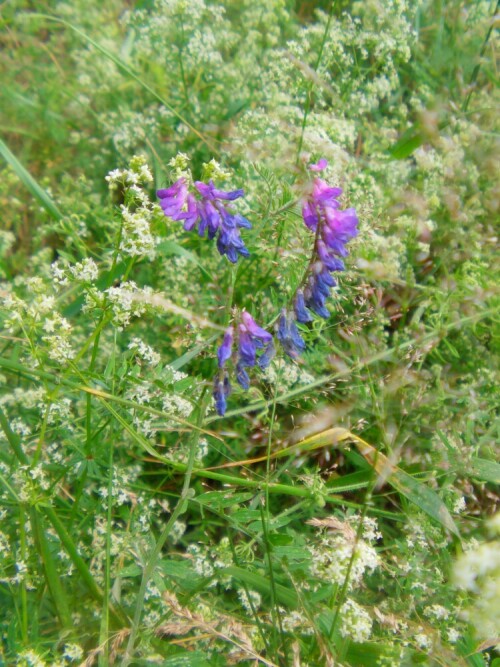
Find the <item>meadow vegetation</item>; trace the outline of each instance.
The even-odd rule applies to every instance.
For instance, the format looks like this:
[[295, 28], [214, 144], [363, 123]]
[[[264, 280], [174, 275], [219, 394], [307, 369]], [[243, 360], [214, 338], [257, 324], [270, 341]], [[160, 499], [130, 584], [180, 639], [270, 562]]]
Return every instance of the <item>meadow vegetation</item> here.
[[[498, 96], [496, 67], [498, 3], [482, 0], [228, 0], [46, 1], [10, 0], [0, 6], [0, 203], [0, 665], [220, 667], [232, 665], [295, 667], [500, 666], [500, 540], [498, 434], [498, 231], [499, 187]], [[323, 211], [344, 226], [319, 259]]]

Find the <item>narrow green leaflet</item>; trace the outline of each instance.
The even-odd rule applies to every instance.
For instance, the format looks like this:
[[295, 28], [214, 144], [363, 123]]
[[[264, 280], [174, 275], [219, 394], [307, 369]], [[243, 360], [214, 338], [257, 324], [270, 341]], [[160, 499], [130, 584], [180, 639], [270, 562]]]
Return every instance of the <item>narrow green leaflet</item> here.
[[11, 167], [26, 187], [40, 204], [54, 219], [58, 220], [64, 217], [56, 205], [47, 193], [31, 175], [11, 151], [5, 143], [0, 138], [0, 153]]

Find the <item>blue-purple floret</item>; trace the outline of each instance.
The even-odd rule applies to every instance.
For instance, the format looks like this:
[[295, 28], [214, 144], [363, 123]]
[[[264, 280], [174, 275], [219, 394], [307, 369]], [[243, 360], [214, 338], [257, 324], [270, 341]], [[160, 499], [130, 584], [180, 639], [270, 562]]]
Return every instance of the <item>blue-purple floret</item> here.
[[[344, 270], [344, 263], [340, 258], [349, 255], [345, 245], [358, 234], [358, 218], [354, 208], [341, 210], [338, 198], [342, 193], [342, 188], [332, 188], [319, 177], [315, 177], [311, 195], [303, 202], [302, 211], [305, 225], [316, 234], [315, 249], [316, 261], [312, 263], [310, 274], [302, 291], [297, 292], [294, 302], [295, 315], [298, 322], [305, 323], [311, 320], [308, 310], [326, 319], [330, 314], [325, 304], [336, 282], [331, 273]], [[310, 166], [310, 170], [314, 172], [322, 171], [327, 165], [327, 161], [323, 158], [316, 164]]]
[[302, 354], [306, 348], [305, 343], [300, 334], [297, 326], [294, 313], [283, 309], [278, 322], [278, 327], [277, 338], [281, 343], [286, 354], [292, 358], [296, 358]]
[[[242, 314], [242, 322], [239, 326], [239, 338], [238, 353], [239, 359], [238, 363], [241, 368], [258, 365], [261, 369], [265, 369], [269, 364], [273, 357], [275, 352], [273, 338], [271, 334], [257, 324], [250, 314], [245, 311]], [[257, 355], [257, 350], [262, 350], [262, 354]]]
[[225, 332], [222, 343], [218, 349], [217, 355], [219, 368], [223, 368], [225, 364], [231, 356], [232, 350], [234, 331], [233, 327], [228, 327]]
[[230, 203], [244, 195], [244, 191], [240, 189], [228, 192], [217, 189], [211, 179], [208, 184], [199, 181], [195, 182], [195, 187], [200, 198], [196, 198], [193, 194], [188, 191], [186, 180], [182, 178], [168, 188], [158, 190], [157, 195], [160, 200], [160, 204], [166, 216], [176, 221], [182, 221], [185, 231], [191, 231], [198, 226], [198, 234], [203, 237], [207, 232], [207, 237], [211, 240], [217, 236], [217, 248], [220, 254], [227, 257], [230, 262], [236, 263], [239, 256], [248, 257], [249, 253], [240, 235], [240, 228], [251, 228], [251, 223], [240, 214], [233, 211]]
[[228, 375], [226, 371], [221, 371], [214, 377], [213, 396], [217, 413], [222, 416], [225, 414], [227, 407], [227, 398], [231, 392], [231, 387]]

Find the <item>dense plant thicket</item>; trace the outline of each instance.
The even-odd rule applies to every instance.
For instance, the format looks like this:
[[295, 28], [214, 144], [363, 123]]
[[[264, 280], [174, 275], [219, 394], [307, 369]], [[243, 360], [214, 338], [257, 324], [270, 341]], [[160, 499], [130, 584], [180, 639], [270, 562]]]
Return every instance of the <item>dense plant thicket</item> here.
[[1, 25], [0, 306], [0, 665], [39, 665], [298, 666], [496, 665], [500, 622], [500, 520], [496, 511], [500, 464], [497, 460], [498, 267], [494, 264], [499, 204], [495, 2], [380, 0], [293, 3], [289, 0], [196, 0], [32, 2], [13, 0], [2, 5]]

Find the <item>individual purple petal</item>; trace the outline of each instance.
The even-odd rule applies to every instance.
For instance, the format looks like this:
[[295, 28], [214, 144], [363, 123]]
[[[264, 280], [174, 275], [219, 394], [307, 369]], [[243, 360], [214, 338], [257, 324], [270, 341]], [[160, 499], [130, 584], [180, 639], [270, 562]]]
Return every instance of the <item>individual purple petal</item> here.
[[325, 302], [329, 295], [328, 287], [318, 279], [318, 275], [317, 274], [310, 276], [308, 284], [304, 292], [305, 303], [307, 307], [318, 315], [326, 319], [330, 314], [328, 310], [325, 306]]
[[239, 332], [238, 351], [240, 359], [243, 362], [245, 366], [254, 366], [256, 362], [256, 348], [254, 343], [250, 334], [243, 325], [239, 325]]
[[240, 189], [228, 192], [216, 189], [212, 180], [210, 180], [208, 184], [198, 181], [195, 182], [195, 186], [203, 197], [210, 200], [214, 200], [215, 199], [232, 201], [243, 196], [244, 196], [244, 190]]
[[220, 372], [214, 377], [213, 396], [217, 413], [221, 416], [224, 416], [227, 408], [227, 398], [231, 392], [231, 387], [228, 376], [226, 372], [223, 373], [222, 378]]
[[264, 350], [262, 354], [258, 359], [257, 363], [260, 368], [263, 369], [267, 368], [274, 357], [276, 353], [273, 339], [267, 345]]
[[234, 214], [233, 218], [237, 227], [250, 229], [252, 228], [252, 224], [243, 216], [239, 214]]
[[208, 184], [198, 181], [197, 180], [194, 184], [196, 188], [203, 198], [208, 199], [214, 199], [213, 194], [213, 183], [211, 182]]
[[236, 367], [236, 377], [237, 381], [244, 390], [248, 390], [250, 386], [250, 379], [246, 370], [243, 364], [239, 363]]
[[305, 223], [307, 227], [313, 231], [315, 231], [319, 222], [319, 218], [314, 206], [309, 200], [308, 200], [303, 203], [302, 210], [302, 215]]
[[244, 311], [242, 314], [242, 320], [244, 325], [251, 335], [261, 340], [265, 343], [269, 343], [272, 339], [272, 335], [264, 329], [257, 324], [253, 318], [248, 312]]
[[209, 200], [200, 202], [199, 209], [201, 220], [199, 226], [199, 235], [204, 236], [205, 231], [208, 227], [208, 238], [213, 240], [220, 226], [221, 222], [220, 214]]
[[184, 178], [181, 178], [168, 188], [164, 189], [160, 189], [156, 191], [157, 197], [161, 199], [166, 198], [174, 197], [178, 195], [181, 190], [187, 187], [186, 183]]
[[305, 306], [304, 295], [302, 290], [297, 290], [294, 301], [294, 309], [296, 317], [298, 322], [305, 323], [311, 322], [313, 318], [311, 316], [307, 311]]
[[166, 216], [174, 218], [174, 216], [178, 216], [182, 214], [182, 209], [185, 202], [177, 199], [164, 199], [160, 201], [160, 205], [163, 211]]
[[314, 182], [313, 191], [313, 199], [316, 203], [320, 203], [331, 206], [337, 209], [340, 205], [337, 199], [344, 191], [340, 188], [330, 187], [323, 179], [316, 178]]
[[293, 315], [284, 309], [281, 314], [278, 323], [278, 331], [277, 336], [283, 347], [286, 354], [292, 358], [296, 358], [306, 349], [306, 345], [299, 332]]
[[189, 194], [187, 197], [187, 210], [178, 216], [178, 220], [184, 220], [184, 224], [183, 226], [186, 231], [191, 231], [195, 226], [199, 218], [199, 213], [197, 204], [195, 199], [193, 195]]
[[227, 328], [223, 338], [223, 342], [218, 349], [217, 356], [218, 356], [219, 368], [222, 368], [226, 362], [231, 356], [233, 342], [234, 330], [232, 326]]
[[[322, 240], [318, 240], [316, 247], [318, 255], [322, 263], [329, 271], [333, 271], [342, 270], [343, 264], [339, 259], [334, 256], [333, 251], [328, 248]], [[343, 245], [338, 248], [343, 251], [343, 256], [348, 254]]]
[[229, 260], [233, 263], [237, 263], [238, 255], [248, 257], [250, 254], [245, 246], [243, 241], [240, 236], [237, 228], [229, 229], [223, 226], [220, 231], [217, 240], [217, 247], [221, 255], [226, 255]]
[[308, 308], [324, 319], [329, 319], [330, 313], [324, 305], [324, 301], [319, 302], [315, 297], [312, 290], [307, 288], [304, 293], [305, 299], [306, 304]]
[[358, 231], [357, 227], [358, 223], [358, 218], [355, 209], [351, 208], [343, 211], [336, 211], [327, 215], [327, 227], [341, 239], [345, 244], [358, 235]]
[[244, 189], [239, 189], [232, 191], [227, 192], [219, 190], [214, 188], [213, 191], [213, 195], [216, 199], [223, 200], [233, 201], [238, 198], [244, 197]]
[[323, 170], [328, 166], [328, 162], [325, 158], [321, 158], [318, 162], [314, 164], [310, 164], [308, 168], [312, 171], [314, 172], [318, 172]]

